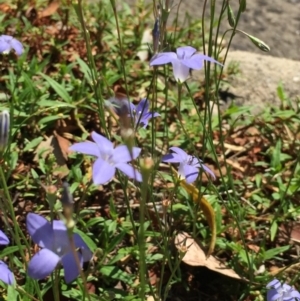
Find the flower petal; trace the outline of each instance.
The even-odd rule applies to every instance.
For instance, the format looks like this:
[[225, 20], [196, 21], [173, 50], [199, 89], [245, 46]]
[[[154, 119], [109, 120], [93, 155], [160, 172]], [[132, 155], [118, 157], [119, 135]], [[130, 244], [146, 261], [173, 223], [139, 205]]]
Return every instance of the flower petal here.
[[9, 240], [7, 236], [0, 230], [0, 245], [7, 245], [9, 244]]
[[132, 166], [128, 164], [124, 163], [118, 163], [120, 164], [116, 164], [116, 168], [117, 168], [126, 175], [130, 178], [134, 179], [139, 182], [142, 182], [142, 177], [139, 171], [137, 170]]
[[3, 39], [1, 35], [0, 38], [0, 53], [5, 53], [10, 51], [11, 49], [11, 48], [10, 44], [6, 42], [7, 41]]
[[20, 56], [24, 51], [24, 49], [22, 43], [17, 40], [18, 39], [13, 38], [11, 42], [11, 47], [15, 50], [16, 54]]
[[45, 248], [41, 250], [33, 256], [29, 263], [28, 268], [28, 274], [31, 278], [36, 279], [43, 279], [52, 273], [53, 271], [56, 267], [60, 260], [60, 257], [50, 250], [49, 250]]
[[198, 168], [195, 167], [187, 164], [180, 164], [178, 172], [179, 172], [179, 174], [185, 177], [187, 183], [191, 183], [195, 181], [197, 179], [199, 172]]
[[29, 233], [33, 241], [41, 247], [51, 249], [53, 245], [54, 239], [54, 233], [51, 225], [49, 221], [48, 221], [43, 217], [37, 214], [33, 213], [28, 213], [26, 219], [26, 224], [27, 230]]
[[148, 113], [149, 109], [149, 103], [147, 99], [145, 98], [143, 98], [136, 107], [137, 114], [141, 114], [143, 115]]
[[13, 49], [16, 51], [17, 55], [21, 55], [23, 52], [23, 46], [21, 42], [11, 36], [7, 35], [1, 35], [0, 38], [0, 53], [5, 53], [10, 51]]
[[182, 161], [186, 161], [189, 157], [189, 156], [185, 151], [178, 147], [172, 147], [169, 149], [176, 153], [180, 156], [181, 156], [182, 160]]
[[189, 59], [196, 51], [196, 49], [190, 46], [185, 46], [177, 48], [176, 52], [179, 59]]
[[8, 267], [3, 261], [0, 261], [0, 280], [9, 285], [12, 285], [14, 282], [14, 276], [13, 274]]
[[273, 287], [277, 289], [282, 286], [281, 285], [281, 284], [279, 280], [275, 278], [276, 279], [274, 279], [270, 282], [267, 284], [266, 288], [273, 288]]
[[74, 233], [73, 239], [74, 237], [74, 243], [76, 248], [80, 248], [80, 252], [81, 252], [83, 258], [83, 262], [85, 262], [90, 261], [93, 255], [93, 254], [88, 247], [81, 237], [78, 233]]
[[163, 156], [162, 157], [161, 161], [163, 162], [170, 163], [181, 163], [182, 161], [182, 157], [179, 155], [175, 153], [170, 153], [172, 154], [168, 154]]
[[96, 143], [89, 141], [85, 141], [87, 142], [81, 142], [73, 144], [71, 147], [69, 147], [70, 150], [78, 152], [86, 155], [90, 155], [98, 157], [101, 155], [100, 152], [99, 148]]
[[143, 127], [146, 128], [146, 126], [147, 126], [150, 119], [153, 118], [160, 116], [160, 114], [155, 112], [149, 112], [145, 114], [144, 113], [140, 121], [140, 124], [143, 124]]
[[172, 60], [173, 72], [174, 76], [176, 81], [183, 83], [189, 76], [189, 67], [181, 63], [181, 60], [174, 60], [173, 62]]
[[141, 149], [137, 147], [133, 147], [132, 149], [132, 153], [131, 153], [126, 145], [120, 145], [115, 148], [113, 156], [113, 159], [112, 159], [115, 164], [122, 163], [126, 163], [135, 159], [138, 157], [141, 151]]
[[53, 223], [54, 241], [53, 246], [51, 249], [52, 251], [61, 256], [70, 250], [70, 245], [69, 238], [66, 226], [64, 222], [60, 220], [54, 220]]
[[204, 61], [204, 60], [209, 61], [213, 63], [219, 64], [219, 65], [223, 66], [223, 65], [214, 59], [210, 57], [203, 54], [196, 54], [191, 57], [192, 58], [182, 60], [181, 62], [186, 66], [192, 69], [199, 70], [203, 67]]
[[177, 59], [177, 57], [176, 53], [172, 52], [166, 52], [162, 53], [159, 53], [152, 57], [150, 61], [150, 66], [158, 65], [162, 65], [170, 63]]
[[[288, 296], [291, 300], [295, 300], [296, 297], [299, 301], [300, 299], [300, 293], [294, 289], [293, 290], [289, 292], [287, 298]], [[285, 295], [283, 299], [284, 300], [289, 300], [287, 299], [286, 299]]]
[[213, 173], [211, 169], [206, 166], [205, 164], [199, 163], [201, 168], [207, 173], [215, 180], [216, 178], [215, 174]]
[[104, 184], [110, 181], [113, 177], [115, 173], [115, 166], [111, 165], [107, 162], [102, 159], [103, 158], [98, 158], [95, 162], [93, 166], [93, 181], [95, 185], [97, 185]]
[[268, 291], [267, 292], [267, 301], [276, 301], [281, 298], [281, 294], [278, 293], [276, 289], [272, 289]]
[[[61, 261], [64, 268], [64, 272], [66, 274], [64, 275], [66, 283], [69, 283], [75, 280], [78, 276], [80, 272], [77, 262], [74, 256], [73, 252], [69, 252], [62, 257]], [[80, 253], [81, 252], [75, 252], [77, 253], [81, 268], [83, 263], [82, 256]]]
[[92, 138], [98, 146], [98, 149], [99, 147], [101, 153], [110, 154], [112, 152], [113, 148], [113, 143], [111, 142], [105, 137], [95, 132], [92, 132], [91, 134]]

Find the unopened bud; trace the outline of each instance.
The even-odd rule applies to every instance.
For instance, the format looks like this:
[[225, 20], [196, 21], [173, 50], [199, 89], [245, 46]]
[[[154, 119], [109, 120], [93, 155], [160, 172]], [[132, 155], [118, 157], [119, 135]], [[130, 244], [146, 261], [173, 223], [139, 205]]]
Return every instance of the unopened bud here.
[[242, 12], [245, 12], [246, 8], [246, 0], [239, 0], [240, 6], [240, 8]]
[[265, 52], [269, 52], [270, 51], [270, 47], [265, 43], [261, 40], [253, 36], [247, 34], [247, 35], [249, 38], [253, 43], [255, 45], [261, 50]]
[[144, 182], [148, 182], [148, 180], [154, 165], [154, 162], [152, 158], [150, 157], [145, 157], [147, 158], [142, 158], [140, 161], [140, 166], [143, 179]]
[[3, 151], [6, 147], [8, 144], [9, 137], [10, 121], [10, 115], [8, 111], [6, 110], [5, 110], [0, 113], [0, 151]]
[[69, 182], [63, 182], [62, 187], [63, 187], [62, 191], [61, 202], [65, 207], [65, 205], [69, 205], [69, 206], [74, 204], [74, 200], [72, 195], [70, 191], [70, 187], [68, 183]]
[[236, 20], [232, 9], [230, 5], [229, 4], [228, 2], [227, 9], [228, 21], [230, 26], [233, 27], [235, 27], [236, 23]]
[[66, 221], [66, 225], [68, 229], [70, 229], [74, 228], [73, 213], [73, 208], [74, 202], [73, 197], [70, 191], [70, 188], [68, 182], [63, 182], [63, 187], [61, 199], [61, 202], [63, 206], [64, 210], [64, 214]]
[[153, 45], [153, 49], [154, 53], [157, 53], [158, 51], [159, 46], [160, 30], [160, 25], [159, 18], [156, 18], [156, 19], [153, 30], [152, 29]]

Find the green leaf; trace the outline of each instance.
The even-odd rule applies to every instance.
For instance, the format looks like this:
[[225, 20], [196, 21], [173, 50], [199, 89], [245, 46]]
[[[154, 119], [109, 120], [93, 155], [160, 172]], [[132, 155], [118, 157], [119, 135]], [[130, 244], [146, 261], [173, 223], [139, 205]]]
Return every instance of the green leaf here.
[[39, 120], [38, 124], [40, 125], [44, 125], [48, 124], [48, 123], [56, 120], [64, 118], [62, 117], [64, 116], [56, 115], [51, 115], [46, 117], [45, 117]]
[[278, 229], [278, 225], [277, 222], [273, 221], [271, 227], [270, 231], [271, 235], [271, 241], [273, 241], [276, 235]]
[[43, 139], [43, 137], [39, 137], [37, 138], [36, 138], [31, 141], [27, 144], [26, 145], [24, 149], [24, 151], [26, 151], [30, 150], [34, 148], [38, 145], [40, 144], [40, 143]]
[[87, 235], [83, 232], [76, 228], [75, 230], [74, 228], [74, 233], [76, 233], [80, 235], [83, 240], [87, 245], [92, 252], [94, 253], [97, 248], [97, 246], [93, 240]]
[[60, 84], [54, 80], [50, 77], [42, 73], [39, 73], [50, 85], [61, 98], [68, 103], [69, 103], [73, 100], [72, 99], [64, 87]]
[[[1, 258], [2, 258], [9, 255], [10, 254], [20, 251], [20, 247], [18, 246], [8, 246], [10, 247], [6, 247], [3, 251], [2, 250], [0, 254]], [[25, 247], [23, 246], [21, 246], [21, 249], [25, 249]]]
[[89, 67], [86, 62], [82, 60], [82, 59], [78, 57], [77, 60], [77, 61], [80, 66], [81, 71], [85, 74], [84, 75], [85, 78], [89, 83], [91, 86], [93, 83], [92, 77], [91, 75], [91, 71]]
[[115, 266], [105, 266], [100, 269], [100, 273], [104, 276], [108, 277], [110, 279], [118, 280], [123, 281], [126, 283], [132, 283], [132, 277], [128, 274], [122, 271], [122, 270]]
[[38, 102], [38, 105], [41, 107], [50, 107], [52, 109], [63, 108], [67, 108], [74, 109], [75, 107], [75, 106], [71, 104], [67, 104], [63, 102], [57, 101], [46, 100], [42, 100]]
[[107, 249], [106, 250], [107, 253], [109, 253], [115, 249], [122, 240], [126, 233], [126, 232], [124, 229], [122, 232], [114, 237], [113, 238], [109, 243], [109, 245]]
[[7, 290], [7, 300], [13, 301], [17, 301], [18, 300], [19, 294], [17, 290], [16, 290], [14, 285], [8, 285]]
[[288, 250], [289, 248], [290, 250], [290, 246], [288, 245], [286, 246], [284, 246], [272, 249], [265, 251], [264, 256], [264, 260], [268, 260], [272, 259], [277, 255], [282, 253]]

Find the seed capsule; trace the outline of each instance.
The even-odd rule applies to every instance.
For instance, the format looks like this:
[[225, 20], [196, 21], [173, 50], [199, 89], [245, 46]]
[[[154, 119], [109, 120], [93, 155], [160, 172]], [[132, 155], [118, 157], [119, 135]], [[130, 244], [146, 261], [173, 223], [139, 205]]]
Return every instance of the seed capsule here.
[[6, 147], [8, 143], [9, 138], [10, 120], [10, 116], [9, 111], [5, 110], [0, 113], [0, 151], [3, 151]]

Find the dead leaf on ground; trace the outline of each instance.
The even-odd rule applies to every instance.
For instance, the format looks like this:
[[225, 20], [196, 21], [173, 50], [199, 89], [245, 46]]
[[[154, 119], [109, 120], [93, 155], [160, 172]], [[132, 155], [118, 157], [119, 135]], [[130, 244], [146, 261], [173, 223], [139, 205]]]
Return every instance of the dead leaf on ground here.
[[202, 266], [206, 267], [211, 270], [226, 276], [237, 279], [242, 279], [233, 269], [227, 268], [224, 264], [214, 257], [210, 255], [207, 259], [204, 252], [201, 248], [190, 235], [184, 232], [180, 232], [175, 238], [175, 245], [178, 250], [185, 250], [186, 252], [182, 260], [185, 263], [192, 266]]
[[[56, 160], [56, 163], [54, 167], [53, 165], [53, 174], [62, 178], [69, 174], [69, 170], [66, 164], [65, 153], [62, 152], [66, 152], [65, 148], [63, 151], [58, 140], [56, 136], [52, 135], [47, 138], [47, 140], [42, 141], [38, 146], [35, 151], [35, 156], [33, 160], [37, 163], [41, 157], [42, 158], [46, 159], [50, 154], [53, 154]], [[60, 138], [65, 139], [65, 138], [59, 136]], [[66, 143], [65, 140], [64, 143]]]
[[57, 140], [59, 147], [61, 151], [61, 153], [65, 160], [67, 160], [70, 152], [69, 148], [71, 143], [70, 142], [69, 140], [61, 136], [54, 131], [54, 135]]
[[59, 7], [60, 3], [59, 1], [54, 1], [50, 3], [47, 8], [46, 8], [38, 14], [38, 18], [42, 18], [50, 16], [56, 12]]

